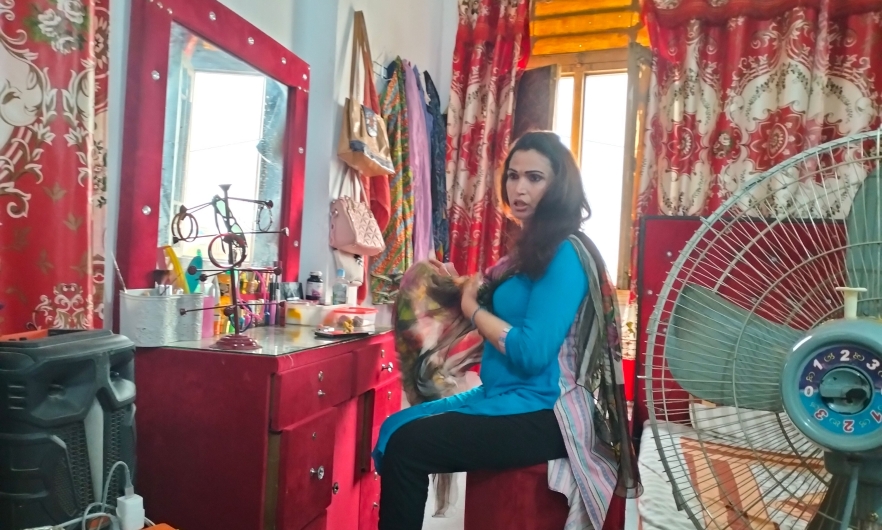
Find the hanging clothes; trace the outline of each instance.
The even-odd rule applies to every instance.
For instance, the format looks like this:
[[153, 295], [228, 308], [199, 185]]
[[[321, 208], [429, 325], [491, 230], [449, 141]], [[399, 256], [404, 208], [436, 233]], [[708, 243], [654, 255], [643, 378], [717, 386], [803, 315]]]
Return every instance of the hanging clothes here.
[[413, 243], [414, 200], [413, 177], [410, 158], [408, 111], [406, 101], [406, 76], [404, 64], [399, 57], [388, 66], [389, 81], [383, 93], [381, 108], [381, 112], [386, 124], [395, 172], [390, 179], [390, 219], [383, 231], [386, 248], [382, 253], [371, 259], [370, 266], [372, 300], [374, 304], [385, 304], [394, 302], [398, 280], [413, 261], [414, 252]]
[[428, 139], [425, 116], [425, 101], [418, 86], [418, 78], [412, 65], [408, 61], [404, 61], [406, 73], [406, 100], [409, 129], [410, 162], [413, 174], [414, 218], [413, 241], [415, 261], [422, 261], [434, 255], [432, 229], [431, 204], [431, 166]]
[[447, 262], [449, 255], [449, 230], [447, 216], [446, 158], [447, 137], [446, 122], [446, 115], [442, 115], [439, 94], [429, 73], [425, 72], [425, 86], [429, 98], [428, 111], [431, 117], [430, 136], [431, 166], [431, 185], [433, 236], [436, 259], [443, 262]]

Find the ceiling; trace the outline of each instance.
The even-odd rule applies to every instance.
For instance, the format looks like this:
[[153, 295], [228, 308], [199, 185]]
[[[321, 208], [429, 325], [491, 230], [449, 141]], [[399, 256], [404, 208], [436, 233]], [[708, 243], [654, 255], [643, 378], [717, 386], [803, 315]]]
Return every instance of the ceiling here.
[[531, 18], [532, 55], [551, 55], [626, 48], [632, 40], [648, 46], [649, 42], [648, 34], [641, 21], [639, 0], [534, 0], [533, 11]]

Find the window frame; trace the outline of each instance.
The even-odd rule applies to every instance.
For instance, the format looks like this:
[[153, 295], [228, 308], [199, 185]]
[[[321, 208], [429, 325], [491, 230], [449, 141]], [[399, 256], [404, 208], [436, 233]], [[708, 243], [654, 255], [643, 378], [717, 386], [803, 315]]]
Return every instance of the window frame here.
[[584, 81], [586, 76], [619, 73], [628, 73], [628, 103], [626, 113], [627, 123], [625, 129], [623, 171], [622, 185], [618, 266], [616, 271], [609, 271], [614, 277], [618, 290], [630, 290], [631, 268], [631, 248], [635, 211], [635, 178], [636, 161], [635, 156], [637, 113], [633, 101], [634, 86], [637, 82], [634, 69], [629, 66], [629, 49], [621, 49], [590, 51], [568, 54], [533, 56], [529, 59], [527, 70], [557, 64], [560, 77], [574, 77], [574, 82], [571, 151], [581, 167], [582, 127], [584, 92]]

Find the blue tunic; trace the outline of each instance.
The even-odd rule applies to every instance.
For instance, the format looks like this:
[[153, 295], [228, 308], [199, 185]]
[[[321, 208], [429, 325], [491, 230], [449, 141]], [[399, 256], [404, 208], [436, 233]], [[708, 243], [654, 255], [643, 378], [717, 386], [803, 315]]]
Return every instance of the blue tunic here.
[[485, 340], [480, 374], [482, 385], [471, 390], [451, 397], [410, 407], [393, 415], [383, 423], [373, 457], [376, 469], [380, 471], [383, 452], [392, 434], [403, 425], [413, 420], [447, 412], [489, 416], [513, 415], [553, 409], [560, 393], [558, 382], [561, 373], [557, 360], [560, 349], [572, 325], [579, 307], [587, 292], [587, 280], [577, 253], [569, 241], [563, 241], [542, 277], [534, 282], [522, 274], [514, 276], [500, 285], [494, 293], [493, 304], [497, 315], [512, 326], [506, 338], [504, 355], [491, 342]]

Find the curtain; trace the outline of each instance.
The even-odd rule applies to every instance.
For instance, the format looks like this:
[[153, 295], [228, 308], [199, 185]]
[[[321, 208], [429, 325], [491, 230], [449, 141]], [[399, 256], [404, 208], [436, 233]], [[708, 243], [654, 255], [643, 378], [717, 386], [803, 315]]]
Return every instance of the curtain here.
[[[722, 0], [654, 0], [646, 4], [646, 18], [655, 52], [645, 153], [638, 205], [640, 214], [706, 215], [769, 168], [807, 149], [838, 138], [877, 127], [882, 83], [882, 1], [780, 0], [757, 8], [757, 3]], [[754, 207], [749, 198], [740, 206], [747, 212]], [[756, 196], [765, 196], [768, 189], [756, 189]]]
[[495, 179], [506, 154], [511, 137], [515, 85], [529, 58], [529, 0], [459, 0], [459, 24], [454, 51], [450, 104], [448, 114], [447, 180], [449, 212], [450, 260], [461, 274], [470, 274], [494, 264], [501, 256], [504, 219], [495, 190]]
[[109, 0], [0, 0], [0, 139], [0, 306], [0, 333], [19, 332], [29, 325], [41, 328], [101, 328], [103, 308], [106, 132]]
[[[879, 127], [882, 81], [882, 2], [876, 0], [779, 0], [767, 2], [749, 2], [741, 0], [647, 0], [643, 13], [651, 35], [653, 58], [642, 156], [637, 153], [640, 174], [636, 207], [634, 245], [640, 217], [647, 215], [679, 215], [706, 216], [766, 171], [805, 150], [831, 140]], [[783, 191], [775, 208], [789, 210], [804, 207], [796, 198], [800, 188], [825, 185], [825, 181], [808, 181], [793, 173], [789, 182], [777, 182]], [[776, 212], [759, 210], [751, 197], [767, 196], [771, 182], [742, 201], [739, 208], [750, 215], [769, 216]], [[636, 294], [636, 278], [632, 278], [632, 302]], [[643, 361], [641, 352], [636, 370], [640, 374]], [[635, 429], [646, 418], [635, 417]], [[653, 306], [641, 306], [641, 311], [653, 311]]]

